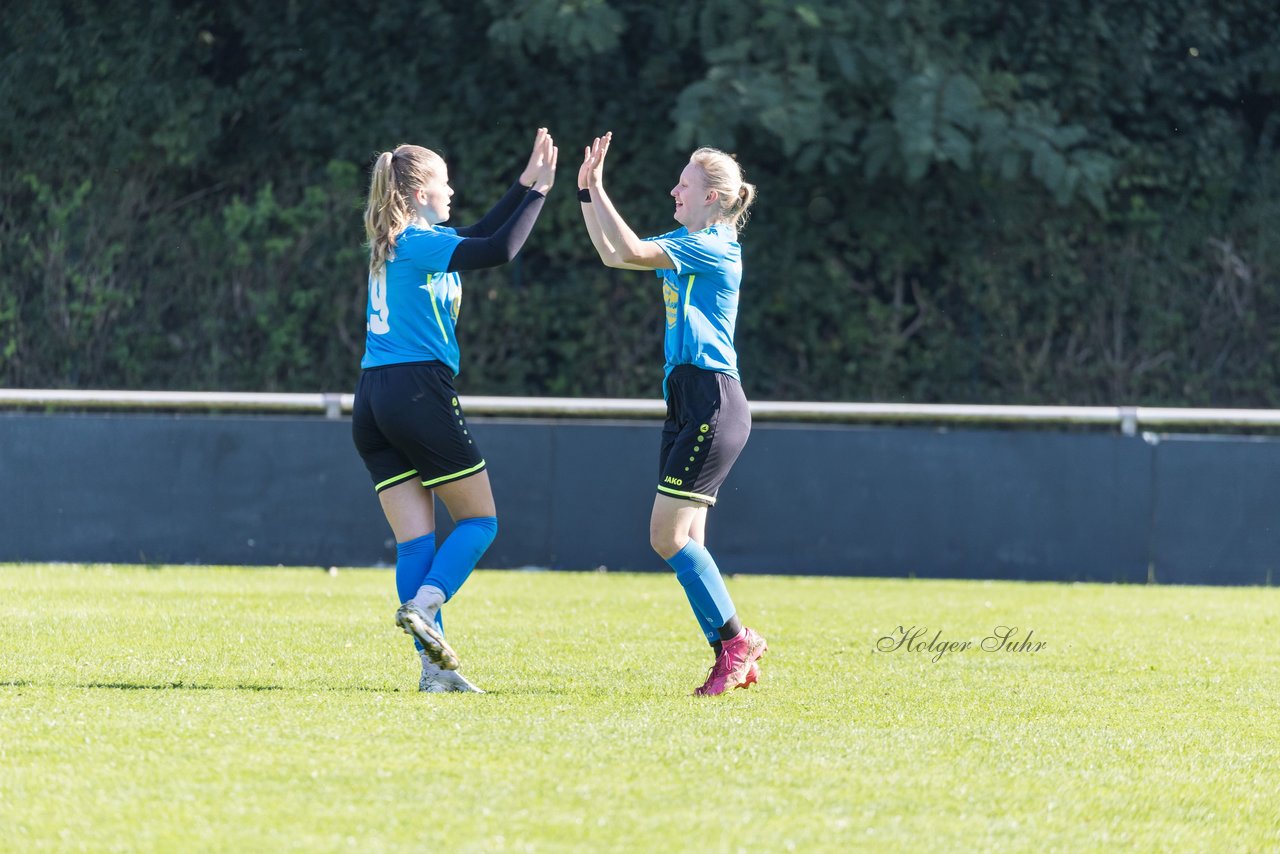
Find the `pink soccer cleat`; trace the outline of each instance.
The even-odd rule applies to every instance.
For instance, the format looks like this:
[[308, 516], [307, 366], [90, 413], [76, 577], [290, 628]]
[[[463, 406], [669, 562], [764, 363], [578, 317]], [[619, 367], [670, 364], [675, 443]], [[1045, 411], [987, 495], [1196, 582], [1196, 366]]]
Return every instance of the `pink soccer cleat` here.
[[696, 696], [716, 696], [738, 687], [744, 687], [758, 680], [759, 670], [755, 663], [767, 650], [765, 639], [749, 628], [745, 627], [737, 636], [723, 642], [722, 650], [703, 685], [694, 692]]

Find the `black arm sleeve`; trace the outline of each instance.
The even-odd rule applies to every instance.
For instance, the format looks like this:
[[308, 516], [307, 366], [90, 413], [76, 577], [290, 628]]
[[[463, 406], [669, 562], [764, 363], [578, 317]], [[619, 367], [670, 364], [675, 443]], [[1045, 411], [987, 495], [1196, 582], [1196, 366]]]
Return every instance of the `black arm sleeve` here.
[[458, 236], [466, 238], [480, 238], [489, 237], [508, 220], [529, 189], [517, 181], [507, 191], [488, 213], [477, 222], [472, 225], [455, 229]]
[[524, 245], [543, 206], [545, 197], [537, 191], [529, 190], [506, 223], [490, 236], [481, 238], [466, 238], [456, 246], [448, 266], [448, 272], [455, 272], [480, 269], [498, 266], [511, 261]]

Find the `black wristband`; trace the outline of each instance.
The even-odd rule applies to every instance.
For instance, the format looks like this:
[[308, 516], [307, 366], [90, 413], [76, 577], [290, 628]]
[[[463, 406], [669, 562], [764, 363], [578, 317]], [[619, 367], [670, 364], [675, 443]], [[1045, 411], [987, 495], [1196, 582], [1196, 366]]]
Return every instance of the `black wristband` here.
[[585, 188], [579, 188], [578, 193], [578, 200], [583, 203], [591, 203], [592, 201], [590, 190]]

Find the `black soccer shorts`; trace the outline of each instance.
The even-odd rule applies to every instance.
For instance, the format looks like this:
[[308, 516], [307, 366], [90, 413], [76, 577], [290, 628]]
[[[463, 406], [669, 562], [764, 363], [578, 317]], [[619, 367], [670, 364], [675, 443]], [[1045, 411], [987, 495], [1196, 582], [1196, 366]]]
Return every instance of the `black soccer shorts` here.
[[462, 412], [449, 368], [441, 362], [433, 361], [382, 366], [363, 370], [356, 387], [351, 435], [378, 492], [414, 478], [430, 488], [465, 478], [484, 470], [485, 464]]
[[746, 443], [751, 429], [750, 409], [740, 383], [729, 375], [680, 364], [667, 377], [667, 416], [663, 431], [659, 465], [658, 493], [714, 506], [717, 494]]

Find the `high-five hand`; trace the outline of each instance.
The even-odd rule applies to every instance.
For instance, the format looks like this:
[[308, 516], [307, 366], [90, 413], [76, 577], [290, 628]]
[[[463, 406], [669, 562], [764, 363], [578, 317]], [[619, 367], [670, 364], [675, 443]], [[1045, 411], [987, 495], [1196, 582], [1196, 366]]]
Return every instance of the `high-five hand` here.
[[[531, 178], [531, 189], [544, 195], [550, 190], [554, 183], [555, 173], [558, 157], [558, 150], [551, 135], [544, 129], [540, 129], [538, 137], [535, 142], [535, 147], [525, 174]], [[521, 183], [525, 183], [523, 174]]]
[[577, 184], [579, 190], [585, 190], [589, 188], [589, 174], [592, 167], [592, 146], [585, 146], [583, 152], [584, 156], [583, 161], [579, 169]]
[[590, 150], [589, 164], [585, 164], [587, 173], [587, 186], [594, 189], [603, 187], [603, 170], [612, 134], [608, 132], [602, 137], [598, 137], [594, 140]]
[[519, 182], [526, 187], [532, 187], [536, 179], [536, 173], [543, 143], [548, 134], [548, 128], [538, 128], [532, 150], [527, 164], [520, 176]]

